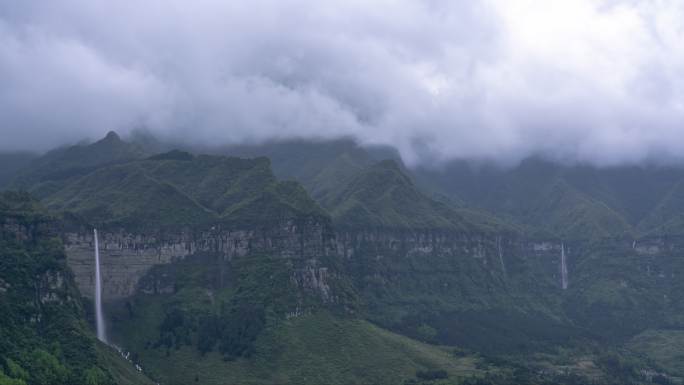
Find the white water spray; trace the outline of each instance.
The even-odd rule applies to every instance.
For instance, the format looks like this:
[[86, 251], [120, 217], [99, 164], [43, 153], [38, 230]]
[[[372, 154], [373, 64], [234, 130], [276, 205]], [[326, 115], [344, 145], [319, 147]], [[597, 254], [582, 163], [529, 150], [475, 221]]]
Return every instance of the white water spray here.
[[107, 343], [102, 304], [102, 284], [100, 268], [99, 248], [97, 231], [95, 228], [94, 231], [95, 264], [95, 311], [96, 319], [97, 337], [101, 342]]
[[568, 272], [567, 268], [565, 250], [563, 242], [561, 245], [561, 280], [562, 290], [566, 290], [568, 286]]
[[507, 279], [507, 273], [503, 258], [503, 255], [501, 243], [501, 237], [497, 237], [497, 244], [499, 260], [504, 278], [505, 279]]

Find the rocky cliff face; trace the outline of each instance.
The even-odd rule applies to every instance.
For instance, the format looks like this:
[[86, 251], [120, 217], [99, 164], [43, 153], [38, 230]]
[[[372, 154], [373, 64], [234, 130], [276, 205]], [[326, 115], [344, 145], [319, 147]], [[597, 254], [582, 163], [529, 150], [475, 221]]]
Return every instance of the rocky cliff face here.
[[[384, 265], [384, 273], [391, 273], [390, 265], [403, 264], [408, 260], [415, 260], [411, 264], [417, 273], [442, 272], [451, 271], [464, 263], [474, 268], [484, 271], [500, 280], [524, 273], [533, 264], [543, 272], [545, 280], [557, 281], [561, 286], [561, 258], [564, 245], [558, 241], [536, 241], [509, 234], [472, 234], [426, 230], [424, 231], [366, 231], [338, 233], [336, 237], [336, 251], [339, 256], [348, 261], [363, 260], [367, 263], [366, 269], [379, 269], [371, 274], [382, 275], [383, 271], [379, 267]], [[569, 247], [565, 247], [566, 256], [571, 259], [574, 251]]]
[[[115, 231], [100, 231], [99, 245], [103, 280], [103, 296], [105, 300], [119, 299], [132, 295], [138, 287], [139, 280], [154, 266], [171, 263], [199, 253], [214, 255], [225, 260], [260, 253], [301, 260], [314, 259], [331, 254], [334, 247], [331, 234], [327, 225], [314, 221], [299, 222], [285, 221], [272, 227], [248, 230], [231, 230], [214, 227], [204, 230], [187, 230], [170, 233], [136, 234], [123, 230]], [[74, 272], [77, 283], [82, 294], [92, 298], [94, 287], [94, 244], [92, 231], [86, 228], [76, 232], [68, 232], [63, 235], [69, 265]], [[326, 287], [319, 282], [325, 275], [325, 267], [317, 267], [313, 273], [309, 271], [301, 273], [312, 278], [303, 280], [324, 293]]]
[[[138, 291], [145, 293], [171, 293], [174, 289], [173, 279], [155, 273], [141, 281], [155, 266], [168, 264], [197, 255], [207, 255], [220, 261], [257, 254], [275, 255], [292, 260], [291, 280], [297, 287], [316, 294], [324, 302], [337, 302], [338, 295], [331, 281], [340, 274], [346, 274], [369, 307], [389, 312], [394, 308], [403, 308], [408, 297], [418, 305], [442, 300], [444, 312], [517, 306], [540, 308], [587, 323], [597, 319], [596, 313], [611, 310], [616, 315], [597, 327], [606, 327], [616, 317], [629, 310], [622, 297], [637, 298], [637, 302], [658, 305], [657, 310], [673, 324], [682, 324], [677, 309], [684, 309], [684, 302], [676, 292], [682, 288], [677, 279], [684, 271], [677, 251], [684, 249], [684, 239], [657, 237], [638, 240], [616, 239], [597, 244], [526, 239], [514, 234], [473, 234], [439, 231], [378, 230], [374, 231], [340, 231], [335, 235], [327, 224], [312, 221], [301, 223], [286, 221], [269, 228], [238, 230], [215, 228], [150, 234], [135, 234], [124, 231], [100, 231], [100, 237], [104, 298], [108, 301], [129, 297]], [[82, 295], [93, 296], [93, 235], [89, 228], [63, 234], [68, 261]], [[32, 230], [10, 222], [18, 237], [28, 237]], [[563, 290], [563, 252], [565, 253], [567, 292]], [[640, 299], [634, 293], [649, 293]]]
[[[6, 216], [0, 216], [0, 240], [5, 240], [19, 244], [27, 244], [32, 245], [37, 243], [41, 239], [47, 239], [58, 235], [58, 228], [55, 222], [50, 218], [46, 216], [42, 216], [30, 219], [25, 217], [18, 216], [18, 217], [8, 215]], [[35, 297], [36, 301], [43, 305], [54, 302], [62, 304], [73, 300], [72, 294], [67, 283], [70, 278], [65, 271], [59, 268], [53, 268], [42, 272], [39, 275], [34, 277], [34, 283]], [[0, 277], [0, 295], [10, 292], [13, 288], [12, 285]], [[34, 317], [30, 321], [35, 322], [40, 320]]]
[[[379, 267], [378, 262], [384, 259], [388, 264], [392, 259], [421, 258], [429, 265], [434, 256], [455, 262], [467, 258], [493, 275], [515, 275], [526, 261], [542, 266], [547, 278], [560, 283], [561, 242], [533, 242], [511, 237], [491, 235], [481, 236], [432, 231], [415, 232], [405, 231], [376, 231], [344, 232], [334, 235], [325, 225], [314, 222], [299, 224], [289, 221], [270, 229], [248, 230], [228, 230], [213, 228], [202, 231], [181, 231], [172, 233], [136, 234], [125, 231], [100, 231], [100, 251], [102, 267], [104, 298], [110, 300], [128, 297], [136, 291], [140, 280], [153, 266], [171, 263], [199, 253], [212, 254], [225, 260], [257, 253], [277, 255], [282, 257], [314, 261], [296, 270], [292, 278], [299, 286], [318, 291], [324, 299], [331, 296], [327, 283], [328, 269], [315, 260], [323, 256], [335, 256], [347, 261], [366, 261], [373, 258], [376, 263], [368, 263], [367, 268]], [[74, 273], [79, 288], [84, 296], [92, 298], [94, 287], [94, 244], [92, 231], [84, 228], [79, 231], [65, 232], [63, 238], [69, 265]], [[18, 229], [17, 234], [27, 236], [29, 229]], [[383, 274], [381, 269], [372, 274]], [[170, 290], [161, 286], [157, 290]], [[568, 255], [572, 255], [572, 250], [567, 250]]]

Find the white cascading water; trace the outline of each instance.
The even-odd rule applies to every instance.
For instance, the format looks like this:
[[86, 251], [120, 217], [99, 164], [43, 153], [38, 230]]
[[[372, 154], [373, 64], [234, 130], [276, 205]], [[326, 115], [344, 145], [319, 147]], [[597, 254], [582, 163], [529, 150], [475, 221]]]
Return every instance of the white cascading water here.
[[568, 286], [568, 272], [567, 268], [565, 251], [564, 244], [561, 244], [561, 280], [562, 290], [566, 290]]
[[102, 304], [102, 284], [100, 267], [99, 248], [97, 231], [95, 228], [94, 231], [95, 264], [95, 311], [96, 319], [97, 337], [101, 342], [107, 343]]
[[507, 279], [507, 273], [503, 258], [503, 255], [501, 243], [501, 237], [498, 237], [497, 240], [498, 255], [504, 279]]

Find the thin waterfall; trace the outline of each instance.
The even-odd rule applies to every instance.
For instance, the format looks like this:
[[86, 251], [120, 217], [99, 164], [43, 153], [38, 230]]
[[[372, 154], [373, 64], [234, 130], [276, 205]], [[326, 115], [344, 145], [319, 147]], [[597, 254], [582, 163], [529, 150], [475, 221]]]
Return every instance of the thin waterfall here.
[[568, 286], [568, 273], [566, 259], [564, 244], [562, 242], [561, 247], [561, 280], [562, 290], [566, 290]]
[[504, 279], [507, 279], [507, 273], [503, 258], [503, 255], [501, 241], [501, 237], [497, 237], [497, 244], [499, 260]]
[[97, 337], [101, 342], [107, 343], [106, 333], [102, 305], [102, 284], [100, 267], [99, 248], [97, 230], [94, 228], [95, 268], [95, 311], [96, 319]]

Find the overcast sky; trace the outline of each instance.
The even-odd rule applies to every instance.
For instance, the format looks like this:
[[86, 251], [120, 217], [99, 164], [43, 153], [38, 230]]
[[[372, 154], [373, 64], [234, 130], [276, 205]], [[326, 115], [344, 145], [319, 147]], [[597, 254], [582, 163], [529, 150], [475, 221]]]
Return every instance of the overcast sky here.
[[569, 161], [587, 161], [602, 165], [658, 159], [684, 161], [684, 2], [680, 0], [428, 0], [418, 1], [361, 0], [313, 1], [283, 0], [216, 1], [200, 0], [114, 1], [108, 0], [0, 1], [0, 150], [44, 150], [56, 145], [101, 136], [112, 129], [124, 134], [142, 126], [157, 134], [204, 143], [259, 141], [273, 138], [354, 136], [363, 142], [396, 145], [408, 162], [469, 158], [515, 161], [533, 154]]

